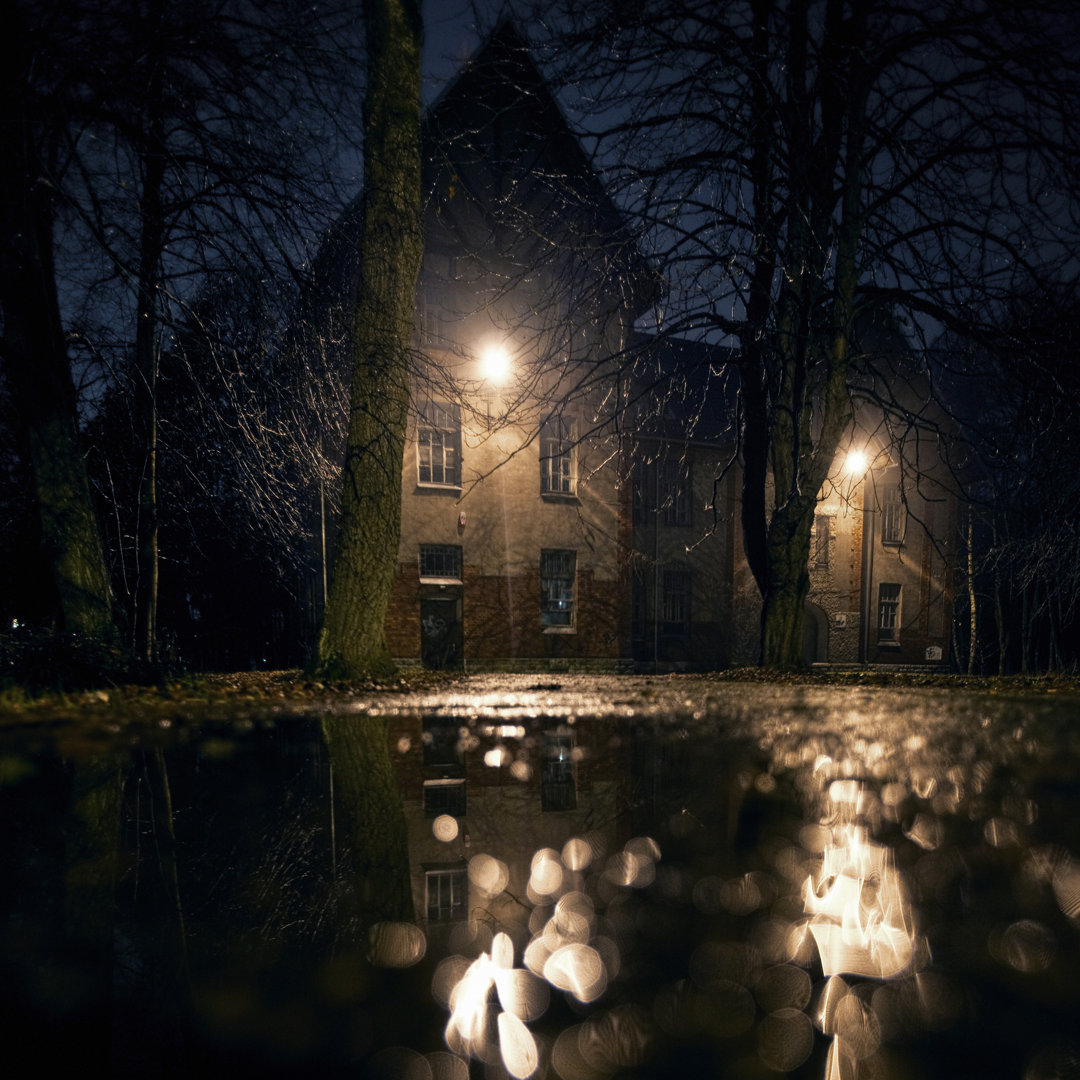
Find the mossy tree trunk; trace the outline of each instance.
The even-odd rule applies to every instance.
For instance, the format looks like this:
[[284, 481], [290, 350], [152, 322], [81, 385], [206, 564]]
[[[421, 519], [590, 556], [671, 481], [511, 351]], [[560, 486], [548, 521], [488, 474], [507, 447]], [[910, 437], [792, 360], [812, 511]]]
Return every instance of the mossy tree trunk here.
[[400, 529], [401, 474], [409, 399], [408, 362], [414, 323], [415, 293], [423, 246], [420, 129], [420, 59], [422, 28], [419, 0], [367, 0], [364, 5], [368, 70], [364, 126], [364, 188], [362, 196], [361, 262], [353, 323], [353, 353], [350, 416], [344, 467], [341, 520], [331, 586], [318, 641], [314, 669], [325, 677], [383, 676], [394, 670], [384, 631], [394, 577]]
[[45, 554], [56, 589], [57, 628], [90, 640], [116, 642], [109, 579], [91, 497], [86, 467], [78, 439], [75, 393], [60, 315], [53, 261], [54, 192], [45, 166], [47, 125], [26, 87], [31, 83], [31, 60], [20, 45], [26, 38], [14, 13], [3, 23], [5, 41], [0, 52], [0, 100], [20, 103], [20, 107], [5, 108], [0, 119], [0, 306], [3, 318], [2, 358], [21, 428], [22, 442], [32, 474]]

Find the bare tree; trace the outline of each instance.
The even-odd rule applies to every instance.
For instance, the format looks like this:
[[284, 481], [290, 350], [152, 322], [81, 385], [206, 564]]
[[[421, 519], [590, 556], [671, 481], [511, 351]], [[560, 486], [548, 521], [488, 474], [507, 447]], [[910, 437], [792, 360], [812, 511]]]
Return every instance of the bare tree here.
[[[139, 539], [129, 567], [133, 598], [133, 643], [147, 657], [155, 652], [159, 563], [159, 368], [169, 334], [194, 303], [208, 276], [245, 274], [252, 266], [273, 292], [283, 279], [296, 281], [306, 248], [341, 204], [335, 184], [355, 169], [355, 119], [363, 70], [356, 13], [348, 4], [315, 7], [290, 0], [175, 5], [149, 0], [143, 4], [69, 5], [60, 19], [44, 9], [15, 5], [37, 62], [13, 91], [12, 100], [46, 102], [39, 112], [51, 153], [41, 158], [37, 183], [64, 227], [46, 232], [50, 259], [62, 281], [63, 329], [91, 357], [130, 386], [133, 427], [141, 438], [140, 499], [131, 527]], [[249, 370], [268, 362], [264, 356], [248, 358]]]
[[1077, 426], [1080, 419], [1080, 385], [1074, 364], [1080, 317], [1075, 285], [1059, 284], [1018, 295], [1004, 308], [992, 339], [985, 344], [944, 339], [940, 347], [956, 402], [956, 413], [974, 449], [967, 467], [972, 522], [971, 569], [968, 575], [968, 633], [974, 643], [968, 664], [977, 664], [979, 651], [991, 660], [996, 652], [998, 672], [1059, 670], [1077, 662], [1077, 630], [1080, 613], [1080, 485], [1077, 474]]
[[1070, 119], [1080, 102], [1075, 21], [1060, 0], [1041, 0], [1019, 12], [998, 4], [889, 4], [850, 0], [749, 0], [726, 5], [681, 0], [624, 7], [608, 5], [586, 18], [577, 5], [546, 14], [553, 47], [550, 64], [564, 73], [565, 95], [618, 202], [639, 227], [641, 242], [669, 283], [653, 325], [659, 332], [732, 346], [740, 393], [735, 426], [742, 476], [741, 521], [746, 556], [762, 598], [761, 663], [783, 669], [800, 665], [811, 526], [820, 490], [852, 428], [854, 387], [874, 366], [855, 332], [863, 308], [887, 305], [900, 314], [917, 349], [921, 336], [948, 324], [971, 334], [1020, 281], [1049, 273], [1075, 250], [1077, 140]]

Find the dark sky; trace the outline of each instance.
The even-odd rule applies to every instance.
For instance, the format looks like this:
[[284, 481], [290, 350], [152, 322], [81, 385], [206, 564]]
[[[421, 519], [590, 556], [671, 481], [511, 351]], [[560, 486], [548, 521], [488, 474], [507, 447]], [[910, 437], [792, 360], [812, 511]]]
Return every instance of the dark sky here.
[[425, 104], [430, 103], [441, 91], [448, 79], [452, 78], [466, 59], [474, 52], [480, 43], [480, 37], [474, 26], [474, 17], [470, 0], [424, 0], [425, 40], [423, 63], [423, 95]]

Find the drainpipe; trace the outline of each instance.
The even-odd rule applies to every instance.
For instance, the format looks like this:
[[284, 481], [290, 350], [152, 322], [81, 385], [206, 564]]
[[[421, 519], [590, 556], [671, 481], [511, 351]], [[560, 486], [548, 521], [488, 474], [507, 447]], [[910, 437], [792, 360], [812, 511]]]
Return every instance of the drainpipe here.
[[875, 516], [868, 506], [867, 493], [869, 474], [864, 481], [863, 502], [863, 525], [862, 548], [861, 588], [862, 598], [860, 615], [861, 619], [860, 650], [859, 661], [864, 664], [869, 663], [869, 645], [871, 629], [871, 617], [873, 610], [873, 599], [871, 593], [873, 582], [873, 567]]

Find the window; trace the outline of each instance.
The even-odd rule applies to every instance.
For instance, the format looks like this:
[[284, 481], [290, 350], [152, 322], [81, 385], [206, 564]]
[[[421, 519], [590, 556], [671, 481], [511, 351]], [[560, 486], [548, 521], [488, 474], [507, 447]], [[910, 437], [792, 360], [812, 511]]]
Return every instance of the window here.
[[456, 864], [425, 869], [426, 914], [428, 922], [464, 921], [468, 915], [468, 884], [467, 871], [464, 865]]
[[461, 778], [448, 778], [423, 781], [423, 807], [425, 814], [432, 816], [447, 814], [456, 817], [464, 817], [466, 812], [466, 780]]
[[447, 768], [451, 766], [462, 766], [464, 762], [459, 721], [453, 718], [438, 716], [422, 718], [422, 729], [423, 763], [426, 768]]
[[418, 466], [418, 480], [420, 484], [438, 486], [461, 487], [461, 438], [460, 411], [457, 405], [446, 403], [427, 402], [420, 407], [417, 454]]
[[689, 463], [685, 461], [666, 461], [663, 466], [661, 481], [661, 494], [664, 510], [664, 524], [668, 526], [685, 526], [691, 524], [691, 488]]
[[571, 495], [576, 494], [576, 434], [573, 422], [563, 417], [552, 417], [542, 425], [540, 436], [540, 489], [542, 494]]
[[812, 567], [826, 570], [829, 566], [829, 548], [831, 525], [831, 519], [829, 515], [816, 513], [812, 530]]
[[546, 811], [563, 811], [576, 809], [576, 781], [574, 769], [574, 737], [572, 733], [544, 733], [543, 740], [541, 782], [541, 810]]
[[443, 297], [438, 286], [428, 282], [423, 282], [418, 290], [417, 295], [417, 311], [419, 331], [423, 339], [430, 342], [437, 341], [442, 338], [443, 318]]
[[421, 544], [419, 551], [419, 572], [421, 580], [452, 582], [460, 581], [462, 577], [462, 549], [460, 545]]
[[878, 608], [878, 636], [879, 644], [898, 644], [900, 625], [901, 603], [901, 585], [896, 583], [881, 583], [879, 587]]
[[663, 588], [662, 603], [662, 636], [685, 638], [688, 633], [690, 617], [690, 573], [685, 570], [663, 570], [662, 584]]
[[899, 545], [903, 543], [906, 526], [906, 510], [903, 502], [901, 490], [899, 484], [888, 484], [882, 489], [881, 498], [881, 539], [883, 544]]
[[572, 550], [543, 550], [541, 554], [541, 625], [545, 628], [569, 628], [574, 626], [574, 600], [576, 568], [576, 552]]
[[635, 524], [648, 524], [654, 520], [654, 514], [662, 512], [664, 526], [685, 526], [691, 524], [692, 512], [692, 489], [689, 463], [684, 460], [668, 460], [663, 462], [640, 463], [635, 466], [632, 477], [632, 496], [633, 518]]

